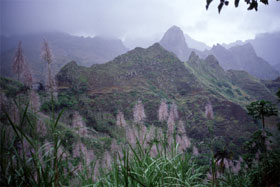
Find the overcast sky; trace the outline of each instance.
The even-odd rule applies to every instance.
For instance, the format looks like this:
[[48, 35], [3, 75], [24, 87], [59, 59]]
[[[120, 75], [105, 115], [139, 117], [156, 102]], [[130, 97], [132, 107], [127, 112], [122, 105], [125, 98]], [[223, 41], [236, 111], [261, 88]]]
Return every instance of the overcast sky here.
[[24, 33], [44, 31], [61, 31], [76, 35], [90, 36], [101, 35], [115, 37], [124, 40], [130, 45], [137, 41], [140, 46], [143, 42], [143, 46], [146, 41], [158, 41], [169, 27], [176, 25], [193, 38], [206, 43], [210, 46], [217, 43], [227, 43], [242, 40], [251, 39], [258, 33], [280, 31], [280, 3], [275, 0], [269, 0], [270, 6], [259, 4], [259, 12], [251, 11], [247, 11], [247, 5], [241, 0], [239, 8], [234, 8], [233, 1], [235, 0], [230, 0], [229, 6], [223, 8], [221, 14], [218, 14], [217, 7], [218, 0], [214, 0], [207, 12], [205, 9], [205, 0], [44, 0], [1, 0], [1, 34], [7, 34]]

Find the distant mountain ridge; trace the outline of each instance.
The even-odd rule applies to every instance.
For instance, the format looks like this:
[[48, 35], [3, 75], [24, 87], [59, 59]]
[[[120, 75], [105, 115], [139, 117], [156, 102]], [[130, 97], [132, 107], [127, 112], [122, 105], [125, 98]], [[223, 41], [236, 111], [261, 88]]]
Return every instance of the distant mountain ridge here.
[[3, 75], [11, 77], [12, 75], [11, 69], [11, 65], [17, 45], [20, 40], [22, 41], [24, 55], [29, 65], [33, 71], [34, 78], [38, 81], [42, 81], [45, 79], [44, 74], [46, 66], [45, 62], [40, 58], [42, 43], [45, 38], [50, 46], [54, 55], [54, 61], [52, 67], [54, 73], [58, 72], [61, 67], [70, 61], [73, 60], [77, 61], [78, 64], [85, 66], [90, 66], [93, 64], [97, 64], [104, 63], [111, 60], [117, 56], [124, 53], [128, 50], [122, 43], [121, 40], [115, 39], [110, 39], [101, 37], [87, 38], [69, 35], [69, 34], [57, 32], [50, 33], [43, 33], [24, 35], [13, 36], [7, 37], [1, 36], [1, 75]]
[[[137, 48], [117, 57], [113, 60], [104, 64], [97, 64], [90, 67], [84, 67], [80, 66], [75, 62], [71, 62], [64, 66], [57, 75], [58, 87], [60, 92], [70, 92], [77, 93], [76, 97], [80, 100], [75, 108], [79, 109], [80, 113], [86, 120], [89, 126], [98, 130], [98, 121], [93, 114], [97, 112], [101, 116], [106, 116], [115, 114], [122, 111], [127, 122], [133, 121], [133, 109], [136, 103], [141, 100], [145, 109], [145, 113], [146, 117], [144, 122], [146, 126], [155, 125], [162, 127], [162, 123], [158, 121], [158, 107], [163, 99], [170, 105], [174, 102], [178, 107], [178, 113], [179, 119], [185, 124], [187, 135], [191, 138], [199, 142], [209, 135], [206, 126], [208, 119], [205, 113], [205, 107], [209, 105], [213, 108], [213, 128], [216, 136], [222, 137], [227, 142], [232, 142], [237, 145], [240, 145], [241, 137], [246, 136], [246, 132], [252, 131], [255, 126], [250, 125], [251, 121], [244, 107], [248, 103], [257, 99], [267, 99], [272, 100], [276, 99], [273, 94], [262, 82], [245, 72], [241, 71], [232, 70], [228, 72], [223, 70], [215, 56], [211, 55], [207, 56], [206, 59], [201, 59], [196, 53], [192, 52], [188, 60], [183, 62], [178, 59], [175, 54], [166, 50], [157, 43], [146, 49]], [[112, 122], [107, 122], [101, 127], [109, 129], [108, 130], [112, 129]]]
[[228, 49], [227, 49], [220, 45], [213, 46], [213, 48], [209, 51], [205, 53], [212, 54], [214, 54], [217, 58], [221, 65], [225, 70], [233, 69], [234, 70], [242, 70], [246, 71], [250, 74], [258, 78], [266, 80], [270, 80], [275, 79], [279, 76], [279, 72], [274, 69], [269, 63], [260, 57], [258, 57], [253, 47], [250, 43], [245, 43], [247, 44], [235, 46]]
[[280, 32], [276, 32], [272, 33], [264, 33], [256, 35], [257, 36], [253, 39], [248, 40], [244, 41], [238, 41], [228, 44], [222, 44], [224, 47], [228, 49], [235, 46], [239, 45], [243, 45], [247, 43], [251, 43], [256, 52], [257, 55], [265, 60], [269, 63], [274, 66], [275, 65], [280, 64], [280, 56], [279, 52], [280, 46]]
[[[246, 71], [250, 74], [260, 79], [269, 80], [275, 79], [279, 76], [279, 72], [274, 68], [266, 61], [262, 58], [258, 57], [252, 45], [246, 42], [244, 45], [237, 45], [232, 47], [228, 49], [219, 44], [215, 45], [209, 50], [199, 51], [201, 50], [193, 49], [189, 48], [182, 30], [178, 26], [174, 26], [167, 30], [162, 39], [160, 43], [164, 48], [176, 54], [179, 59], [183, 61], [187, 60], [189, 56], [191, 51], [195, 51], [201, 58], [205, 58], [209, 55], [213, 54], [218, 60], [222, 68], [226, 70], [232, 69], [235, 70], [242, 70]], [[241, 41], [237, 43], [242, 43]]]
[[204, 43], [200, 41], [198, 41], [189, 36], [188, 34], [184, 34], [187, 45], [191, 48], [196, 49], [202, 51], [211, 49], [211, 47], [210, 47]]

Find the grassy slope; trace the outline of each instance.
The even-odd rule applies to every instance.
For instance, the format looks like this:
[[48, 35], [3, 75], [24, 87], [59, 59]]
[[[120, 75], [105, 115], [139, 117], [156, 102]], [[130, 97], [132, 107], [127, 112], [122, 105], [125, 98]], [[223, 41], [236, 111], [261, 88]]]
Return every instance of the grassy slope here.
[[[170, 105], [174, 101], [178, 106], [180, 119], [184, 122], [188, 131], [188, 135], [195, 140], [202, 140], [209, 135], [208, 127], [213, 126], [215, 135], [223, 137], [226, 142], [232, 142], [235, 144], [239, 144], [247, 137], [247, 133], [254, 129], [252, 122], [246, 113], [244, 106], [250, 102], [261, 97], [265, 93], [265, 97], [273, 97], [270, 91], [261, 83], [257, 80], [252, 80], [241, 77], [237, 80], [232, 77], [238, 72], [234, 71], [230, 72], [224, 72], [214, 57], [209, 56], [206, 60], [199, 59], [194, 55], [185, 63], [181, 62], [171, 53], [165, 50], [158, 44], [156, 44], [146, 49], [138, 48], [116, 58], [114, 60], [103, 65], [94, 65], [89, 68], [80, 67], [74, 61], [63, 67], [57, 76], [61, 90], [75, 96], [79, 103], [73, 107], [73, 110], [78, 109], [84, 118], [87, 119], [87, 125], [95, 129], [109, 134], [114, 137], [115, 133], [111, 130], [115, 123], [115, 117], [118, 110], [124, 112], [125, 120], [132, 121], [133, 114], [132, 110], [138, 99], [142, 99], [147, 117], [146, 121], [146, 125], [152, 124], [162, 126], [158, 119], [158, 109], [161, 99], [166, 99]], [[214, 112], [214, 120], [207, 120], [205, 116], [205, 105], [211, 101]], [[254, 94], [252, 88], [256, 87]], [[246, 86], [253, 85], [253, 87]]]

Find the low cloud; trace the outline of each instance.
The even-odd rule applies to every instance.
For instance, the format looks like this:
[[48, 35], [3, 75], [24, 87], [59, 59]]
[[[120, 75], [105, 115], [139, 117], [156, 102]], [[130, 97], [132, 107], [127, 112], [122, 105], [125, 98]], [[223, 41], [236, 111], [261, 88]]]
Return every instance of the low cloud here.
[[231, 42], [239, 39], [243, 40], [254, 37], [256, 33], [265, 32], [280, 31], [280, 3], [275, 1], [270, 1], [270, 5], [266, 6], [260, 5], [258, 12], [251, 11], [247, 11], [247, 6], [242, 0], [239, 8], [234, 8], [233, 4], [223, 8], [221, 14], [218, 14], [217, 7], [218, 0], [214, 1], [207, 12], [205, 9], [205, 1], [181, 0], [108, 0], [104, 1], [96, 0], [36, 0], [1, 0], [1, 34], [13, 34], [34, 32], [51, 31], [55, 30], [66, 32], [71, 34], [91, 36], [100, 35], [115, 37], [128, 41], [145, 39], [153, 41], [161, 37], [167, 29], [173, 25], [177, 25], [194, 38], [210, 45], [217, 43], [227, 42]]

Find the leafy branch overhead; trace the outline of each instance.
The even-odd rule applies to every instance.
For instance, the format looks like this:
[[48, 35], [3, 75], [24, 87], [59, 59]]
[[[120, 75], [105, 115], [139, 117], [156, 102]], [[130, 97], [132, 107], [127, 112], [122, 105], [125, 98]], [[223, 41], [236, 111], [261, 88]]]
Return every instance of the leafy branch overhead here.
[[[268, 0], [244, 0], [249, 6], [248, 5], [248, 10], [253, 10], [254, 8], [257, 12], [258, 8], [258, 3], [260, 2], [266, 5], [270, 4], [269, 3]], [[219, 11], [219, 14], [222, 9], [224, 5], [227, 6], [229, 5], [229, 1], [225, 0], [220, 0], [220, 2], [218, 6], [218, 13]], [[213, 1], [214, 0], [206, 0], [206, 9], [207, 11], [210, 5]], [[238, 8], [240, 0], [234, 0], [234, 4], [236, 8], [237, 6]], [[276, 0], [276, 1], [280, 1], [280, 0]]]

